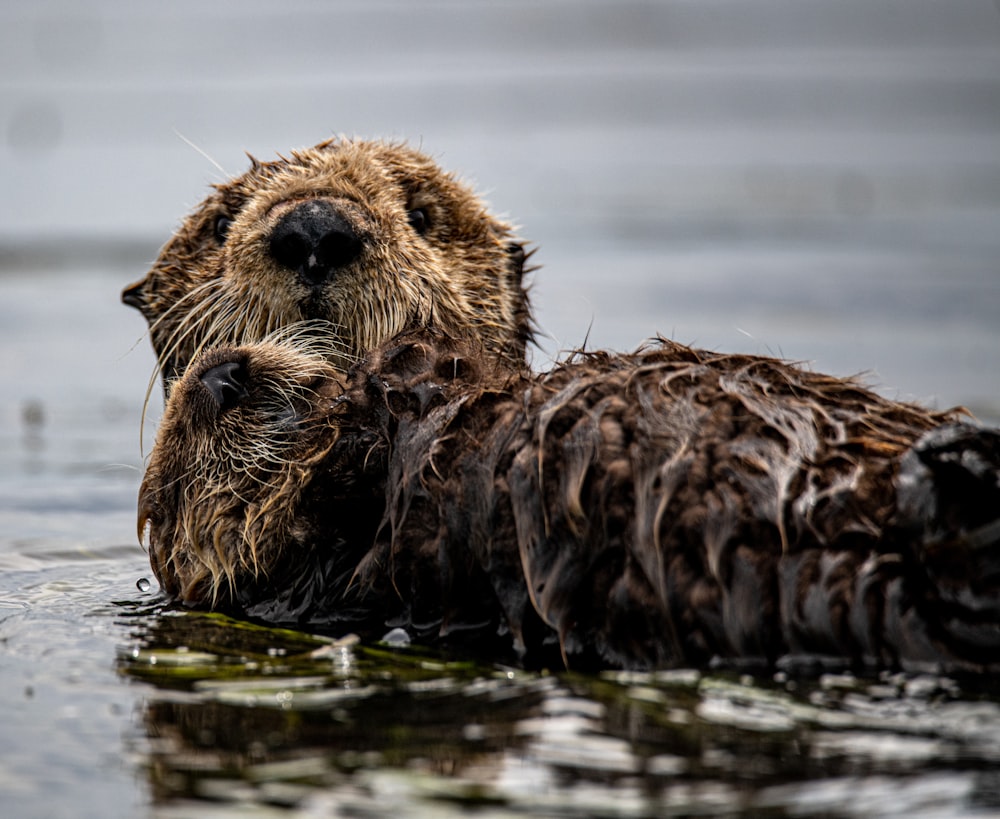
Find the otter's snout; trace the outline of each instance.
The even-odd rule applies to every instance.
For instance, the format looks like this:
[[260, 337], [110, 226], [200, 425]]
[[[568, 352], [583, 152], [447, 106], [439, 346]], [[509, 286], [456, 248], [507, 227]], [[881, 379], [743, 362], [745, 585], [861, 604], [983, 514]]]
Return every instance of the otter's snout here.
[[309, 200], [299, 204], [281, 218], [271, 233], [269, 241], [269, 251], [272, 258], [282, 266], [299, 274], [308, 284], [316, 286], [324, 283], [337, 271], [356, 259], [360, 255], [363, 245], [362, 240], [331, 204], [322, 200]]
[[248, 374], [245, 366], [239, 362], [226, 362], [206, 370], [200, 377], [201, 382], [216, 403], [220, 411], [225, 411], [234, 407], [248, 395], [247, 386]]

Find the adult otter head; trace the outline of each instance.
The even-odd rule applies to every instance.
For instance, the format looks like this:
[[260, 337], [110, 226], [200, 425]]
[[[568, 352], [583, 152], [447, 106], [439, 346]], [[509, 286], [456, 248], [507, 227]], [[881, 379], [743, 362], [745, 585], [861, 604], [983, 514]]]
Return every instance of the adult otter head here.
[[122, 301], [140, 310], [148, 322], [165, 387], [181, 374], [200, 349], [221, 344], [244, 344], [260, 340], [276, 329], [306, 321], [313, 321], [313, 332], [331, 340], [332, 362], [342, 370], [362, 353], [407, 328], [431, 324], [454, 335], [477, 338], [487, 350], [520, 362], [531, 334], [528, 300], [522, 280], [526, 253], [509, 225], [492, 216], [474, 193], [424, 155], [403, 145], [367, 141], [331, 140], [272, 162], [253, 161], [248, 172], [220, 185], [184, 222], [144, 279], [124, 289]]

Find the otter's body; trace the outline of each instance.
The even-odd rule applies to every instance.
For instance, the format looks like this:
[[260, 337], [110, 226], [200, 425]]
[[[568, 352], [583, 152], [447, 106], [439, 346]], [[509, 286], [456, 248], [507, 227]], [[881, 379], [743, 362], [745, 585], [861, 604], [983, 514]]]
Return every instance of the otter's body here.
[[631, 355], [583, 354], [539, 376], [434, 331], [405, 335], [380, 346], [345, 378], [314, 354], [284, 343], [215, 350], [199, 359], [171, 397], [140, 497], [140, 526], [149, 520], [152, 565], [165, 590], [190, 605], [219, 607], [289, 625], [375, 634], [401, 624], [419, 637], [512, 647], [528, 665], [562, 661], [572, 668], [646, 668], [729, 659], [773, 663], [788, 655], [819, 655], [861, 665], [984, 669], [1000, 663], [1000, 523], [1000, 434], [960, 422], [960, 418], [886, 400], [849, 381], [818, 375], [770, 358], [709, 353], [665, 342]]
[[220, 344], [253, 343], [282, 328], [305, 323], [312, 334], [326, 339], [332, 362], [344, 370], [366, 351], [407, 328], [432, 324], [454, 335], [476, 337], [493, 353], [520, 362], [530, 333], [527, 293], [522, 281], [526, 253], [509, 225], [492, 215], [473, 192], [423, 154], [400, 144], [345, 139], [328, 141], [271, 162], [255, 161], [247, 172], [220, 185], [183, 223], [144, 279], [128, 287], [121, 297], [146, 317], [166, 389], [199, 350]]

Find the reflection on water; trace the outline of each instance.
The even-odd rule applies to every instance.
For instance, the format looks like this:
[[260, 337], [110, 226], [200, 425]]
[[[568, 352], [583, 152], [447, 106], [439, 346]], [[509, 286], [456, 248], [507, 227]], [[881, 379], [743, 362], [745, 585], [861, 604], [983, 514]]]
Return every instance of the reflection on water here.
[[836, 672], [804, 679], [784, 674], [756, 678], [723, 671], [680, 670], [649, 674], [541, 675], [459, 661], [417, 651], [330, 641], [233, 622], [216, 615], [166, 612], [142, 621], [134, 642], [119, 653], [119, 671], [153, 686], [140, 715], [149, 746], [144, 764], [154, 801], [179, 808], [170, 815], [224, 814], [233, 806], [279, 807], [310, 815], [381, 816], [402, 808], [406, 815], [456, 815], [474, 807], [488, 816], [837, 815], [968, 815], [1000, 809], [1000, 703], [993, 692], [948, 678], [887, 674], [867, 680]]

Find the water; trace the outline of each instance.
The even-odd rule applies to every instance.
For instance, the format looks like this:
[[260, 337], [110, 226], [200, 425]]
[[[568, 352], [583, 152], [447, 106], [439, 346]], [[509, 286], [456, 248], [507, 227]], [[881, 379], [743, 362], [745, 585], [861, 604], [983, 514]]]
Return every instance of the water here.
[[143, 720], [156, 737], [152, 768], [154, 793], [175, 804], [194, 799], [293, 807], [303, 815], [379, 816], [396, 809], [407, 815], [457, 815], [473, 807], [488, 816], [545, 815], [657, 816], [668, 815], [829, 815], [938, 815], [997, 807], [1000, 703], [972, 698], [952, 681], [930, 677], [887, 677], [871, 682], [831, 673], [812, 680], [764, 679], [691, 671], [591, 676], [545, 676], [452, 662], [420, 653], [349, 645], [310, 646], [301, 639], [256, 632], [220, 620], [189, 617], [153, 620], [139, 646], [120, 659], [125, 674], [157, 682], [161, 690], [144, 705]]
[[174, 133], [180, 132], [231, 172], [244, 167], [244, 148], [266, 157], [339, 131], [410, 138], [473, 181], [539, 245], [533, 296], [544, 333], [536, 364], [577, 343], [628, 349], [657, 332], [708, 347], [782, 354], [843, 375], [867, 370], [886, 393], [940, 405], [965, 404], [986, 420], [1000, 420], [1000, 17], [990, 2], [735, 3], [390, 3], [174, 3], [167, 8], [104, 0], [93, 4], [10, 2], [0, 13], [0, 643], [0, 800], [4, 817], [155, 816], [528, 816], [970, 816], [1000, 814], [1000, 694], [995, 681], [893, 676], [859, 680], [834, 671], [811, 677], [689, 670], [650, 675], [537, 675], [423, 654], [416, 648], [337, 644], [167, 609], [134, 536], [136, 492], [160, 406], [155, 390], [141, 437], [142, 404], [153, 363], [140, 316], [117, 302], [121, 287], [140, 276], [177, 220], [220, 173]]

